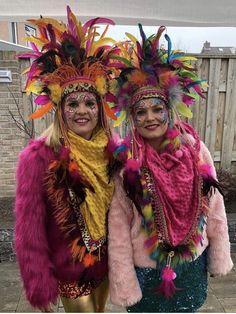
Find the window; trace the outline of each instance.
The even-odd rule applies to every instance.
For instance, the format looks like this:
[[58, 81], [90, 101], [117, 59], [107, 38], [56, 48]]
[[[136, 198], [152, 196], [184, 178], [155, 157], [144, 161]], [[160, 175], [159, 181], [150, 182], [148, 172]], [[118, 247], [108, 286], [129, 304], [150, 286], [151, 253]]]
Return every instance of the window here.
[[10, 26], [11, 30], [10, 28], [10, 33], [11, 41], [16, 44], [18, 43], [17, 27], [17, 23], [16, 22], [12, 22], [9, 24], [11, 24]]
[[[33, 27], [29, 25], [25, 25], [25, 33], [26, 37], [32, 36], [36, 36], [36, 29]], [[26, 40], [26, 45], [29, 47], [31, 47], [29, 42], [27, 41]]]

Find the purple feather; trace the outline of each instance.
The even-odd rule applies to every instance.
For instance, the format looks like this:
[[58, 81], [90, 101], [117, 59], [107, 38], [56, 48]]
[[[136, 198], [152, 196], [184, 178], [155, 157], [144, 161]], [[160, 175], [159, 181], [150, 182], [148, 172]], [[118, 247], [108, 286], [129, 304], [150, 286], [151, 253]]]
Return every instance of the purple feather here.
[[72, 13], [73, 14], [69, 6], [67, 6], [67, 11], [68, 27], [69, 32], [74, 38], [78, 39], [77, 27], [74, 22], [72, 18], [71, 17]]
[[51, 24], [48, 24], [47, 27], [47, 31], [50, 38], [50, 41], [54, 44], [56, 44], [56, 38], [54, 30]]
[[144, 44], [146, 40], [146, 36], [143, 29], [142, 24], [139, 23], [138, 25], [141, 37], [142, 37], [142, 43], [144, 46]]
[[105, 100], [109, 102], [113, 102], [116, 103], [117, 101], [117, 97], [116, 97], [112, 94], [111, 93], [107, 93], [105, 97]]
[[137, 46], [137, 55], [140, 60], [143, 60], [143, 51], [141, 46], [139, 42], [136, 42]]
[[146, 247], [144, 248], [149, 248], [150, 247], [156, 243], [158, 239], [158, 236], [156, 235], [146, 240], [144, 246]]

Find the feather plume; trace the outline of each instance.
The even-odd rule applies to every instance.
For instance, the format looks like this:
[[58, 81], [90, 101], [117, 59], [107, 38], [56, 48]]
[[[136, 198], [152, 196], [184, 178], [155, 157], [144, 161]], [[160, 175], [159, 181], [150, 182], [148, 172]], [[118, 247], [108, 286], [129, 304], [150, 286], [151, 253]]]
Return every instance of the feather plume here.
[[30, 115], [31, 120], [32, 119], [35, 119], [40, 118], [47, 113], [53, 108], [53, 104], [51, 101], [49, 102], [42, 107], [40, 108], [36, 111]]

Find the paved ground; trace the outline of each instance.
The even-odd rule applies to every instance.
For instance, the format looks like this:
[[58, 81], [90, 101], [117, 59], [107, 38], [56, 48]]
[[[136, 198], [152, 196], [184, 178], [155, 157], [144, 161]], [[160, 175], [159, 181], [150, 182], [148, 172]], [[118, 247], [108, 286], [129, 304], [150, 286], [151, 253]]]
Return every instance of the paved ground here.
[[[19, 271], [16, 263], [12, 262], [2, 262], [0, 265], [0, 312], [18, 312], [16, 313], [36, 312], [25, 299], [19, 274]], [[231, 313], [236, 313], [236, 265], [234, 268], [229, 275], [219, 278], [210, 278], [209, 291], [207, 302], [205, 304], [198, 312], [211, 313], [209, 312], [220, 313], [224, 312]], [[106, 312], [110, 312], [114, 313], [125, 312], [123, 308], [115, 306], [108, 302], [106, 309]], [[62, 305], [59, 302], [53, 311], [57, 312], [64, 312]], [[234, 264], [236, 264], [236, 253], [232, 253]]]

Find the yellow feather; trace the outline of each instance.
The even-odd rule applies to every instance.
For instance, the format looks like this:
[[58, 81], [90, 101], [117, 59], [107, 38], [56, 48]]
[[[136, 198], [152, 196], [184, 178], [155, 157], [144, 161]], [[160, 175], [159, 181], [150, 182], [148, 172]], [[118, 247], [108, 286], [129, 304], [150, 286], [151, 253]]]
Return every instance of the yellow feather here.
[[112, 81], [109, 81], [109, 90], [113, 95], [117, 95], [119, 85], [118, 87], [118, 81], [114, 80], [110, 80]]
[[123, 122], [126, 117], [126, 112], [124, 111], [122, 111], [119, 117], [118, 116], [116, 121], [115, 119], [115, 122], [113, 124], [114, 127], [119, 127], [122, 122]]
[[36, 44], [38, 47], [42, 47], [44, 44], [48, 43], [48, 40], [44, 39], [45, 38], [40, 38], [40, 39], [36, 37], [31, 36], [29, 37], [25, 37], [24, 40], [29, 41]]
[[50, 91], [51, 92], [50, 97], [54, 103], [58, 104], [60, 102], [61, 98], [62, 90], [59, 84], [55, 83], [52, 83], [47, 86]]
[[177, 103], [176, 108], [179, 113], [183, 116], [190, 119], [192, 118], [193, 114], [189, 107], [186, 107], [188, 106], [184, 103], [180, 102], [181, 103]]
[[204, 87], [209, 87], [209, 84], [207, 82], [203, 81], [202, 83], [201, 81], [201, 86]]
[[147, 205], [143, 208], [143, 213], [146, 218], [150, 218], [152, 215], [152, 206], [149, 204]]
[[85, 36], [82, 26], [81, 22], [79, 21], [77, 24], [77, 30], [80, 40], [83, 41]]
[[34, 81], [32, 82], [28, 85], [26, 89], [27, 95], [29, 95], [31, 93], [38, 95], [40, 94], [42, 90], [42, 86], [38, 84], [40, 83], [36, 81]]
[[95, 82], [96, 88], [100, 95], [101, 94], [103, 97], [107, 91], [107, 87], [106, 80], [104, 77], [100, 76], [98, 77], [97, 77]]
[[190, 56], [185, 56], [181, 57], [178, 57], [179, 60], [184, 61], [196, 61], [197, 59], [197, 58]]
[[111, 38], [107, 37], [106, 38], [102, 38], [95, 42], [93, 42], [91, 49], [90, 55], [91, 54], [92, 56], [97, 49], [98, 48], [104, 45], [115, 44], [115, 40]]
[[64, 23], [61, 23], [56, 20], [57, 19], [49, 18], [39, 18], [41, 19], [33, 20], [28, 20], [32, 23], [38, 26], [48, 26], [46, 25], [51, 24], [53, 27], [55, 29], [62, 33], [65, 31], [66, 31], [66, 27]]
[[125, 32], [126, 35], [135, 45], [138, 40], [136, 37], [131, 34], [127, 32]]

